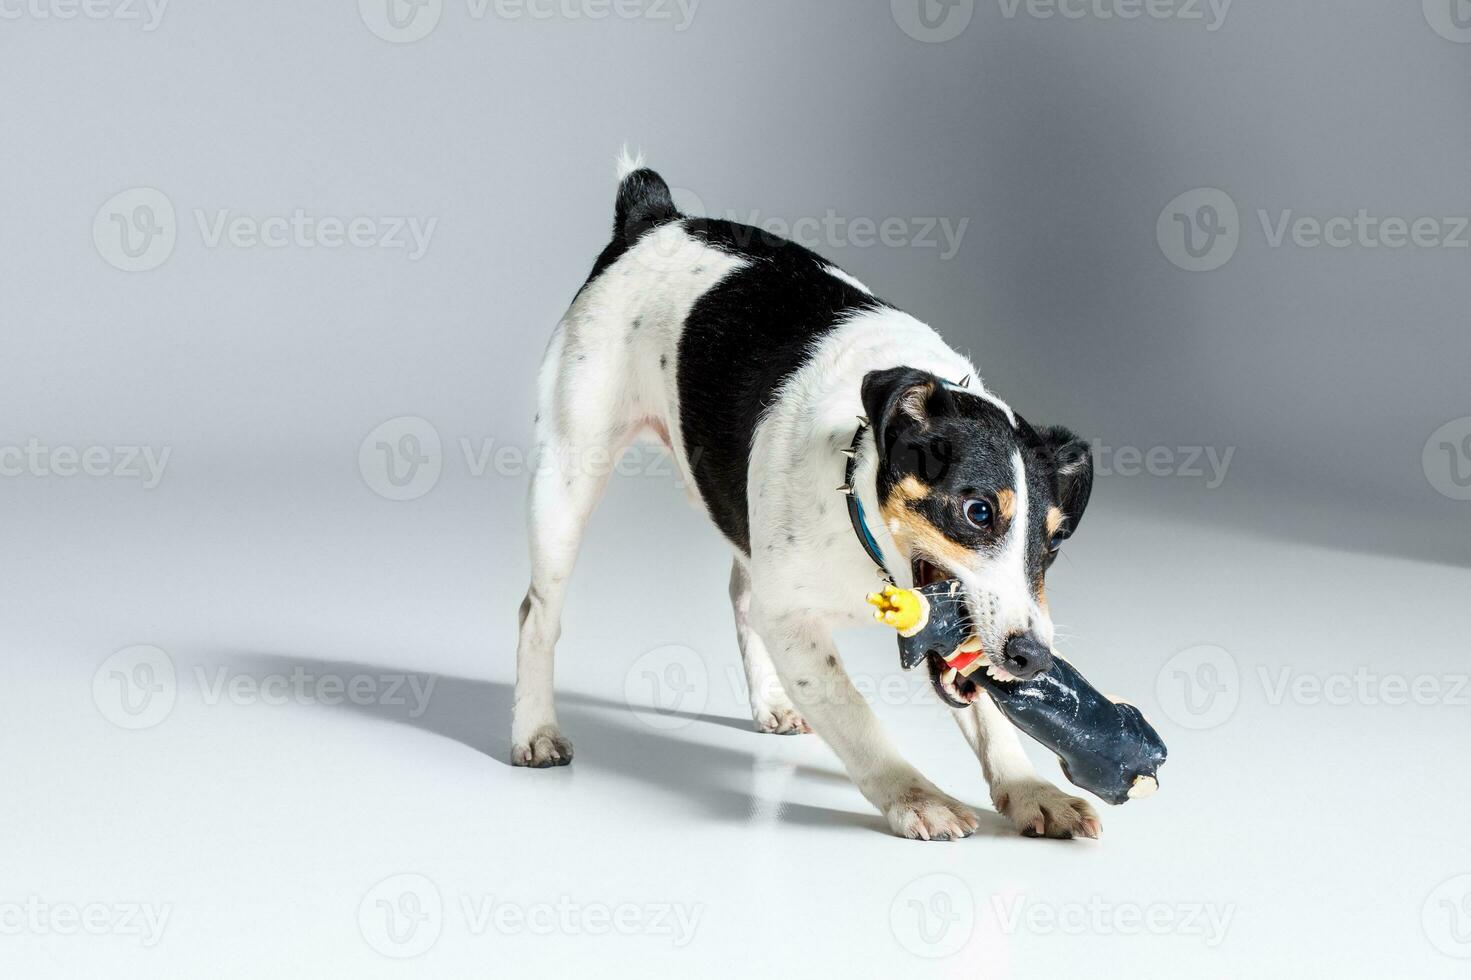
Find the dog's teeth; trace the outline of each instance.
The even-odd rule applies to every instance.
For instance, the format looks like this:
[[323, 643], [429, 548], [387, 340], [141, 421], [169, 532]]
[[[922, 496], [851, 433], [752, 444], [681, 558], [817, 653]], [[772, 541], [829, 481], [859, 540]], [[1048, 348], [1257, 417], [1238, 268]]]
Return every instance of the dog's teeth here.
[[958, 670], [952, 667], [945, 671], [945, 672], [942, 676], [942, 680], [947, 683], [953, 685], [955, 684], [958, 676]]
[[1018, 680], [1015, 676], [993, 664], [987, 664], [987, 675], [995, 680], [1003, 682], [1012, 682]]

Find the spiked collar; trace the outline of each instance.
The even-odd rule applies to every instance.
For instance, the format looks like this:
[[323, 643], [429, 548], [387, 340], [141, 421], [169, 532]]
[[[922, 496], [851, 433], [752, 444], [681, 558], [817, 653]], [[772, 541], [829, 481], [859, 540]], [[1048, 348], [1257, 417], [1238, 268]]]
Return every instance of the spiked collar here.
[[870, 426], [869, 419], [859, 416], [859, 424], [849, 448], [842, 451], [847, 458], [844, 482], [838, 491], [845, 495], [850, 522], [856, 536], [886, 582], [895, 586], [895, 581], [884, 560], [882, 551], [868, 526], [856, 482], [856, 475], [862, 441]]

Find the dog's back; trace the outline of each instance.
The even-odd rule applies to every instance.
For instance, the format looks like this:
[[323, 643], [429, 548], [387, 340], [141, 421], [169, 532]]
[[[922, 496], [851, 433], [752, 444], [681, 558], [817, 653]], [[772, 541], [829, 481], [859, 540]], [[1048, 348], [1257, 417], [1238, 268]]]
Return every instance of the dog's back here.
[[613, 236], [559, 329], [544, 370], [578, 385], [580, 402], [594, 401], [609, 408], [618, 428], [614, 440], [629, 438], [641, 427], [653, 428], [669, 445], [717, 526], [736, 547], [749, 553], [750, 533], [746, 487], [750, 450], [758, 424], [784, 383], [807, 360], [818, 340], [859, 313], [886, 307], [859, 282], [804, 247], [751, 226], [679, 213], [666, 182], [656, 173], [627, 160], [618, 191]]

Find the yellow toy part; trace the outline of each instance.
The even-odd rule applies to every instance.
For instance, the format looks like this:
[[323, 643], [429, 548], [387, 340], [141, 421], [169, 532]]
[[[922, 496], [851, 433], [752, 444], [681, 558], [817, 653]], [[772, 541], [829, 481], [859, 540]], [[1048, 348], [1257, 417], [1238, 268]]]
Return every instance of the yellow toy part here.
[[889, 585], [880, 592], [867, 595], [867, 602], [875, 607], [874, 619], [894, 628], [902, 633], [914, 629], [921, 621], [924, 615], [924, 610], [920, 596], [914, 591]]

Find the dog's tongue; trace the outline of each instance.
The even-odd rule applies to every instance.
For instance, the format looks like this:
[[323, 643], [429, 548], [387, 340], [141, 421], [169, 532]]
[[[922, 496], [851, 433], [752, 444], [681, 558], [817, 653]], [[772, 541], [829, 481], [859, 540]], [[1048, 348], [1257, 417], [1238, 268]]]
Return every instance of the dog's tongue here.
[[983, 656], [984, 651], [979, 646], [973, 650], [959, 650], [946, 659], [947, 664], [958, 671], [964, 673]]

